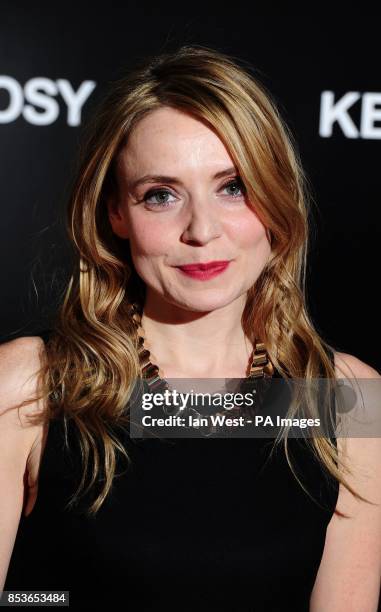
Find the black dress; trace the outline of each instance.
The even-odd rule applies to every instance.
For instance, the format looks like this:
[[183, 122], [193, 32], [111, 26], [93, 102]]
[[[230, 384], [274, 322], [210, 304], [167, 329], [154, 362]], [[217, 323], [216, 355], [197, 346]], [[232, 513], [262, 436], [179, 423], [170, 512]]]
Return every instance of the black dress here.
[[[327, 527], [335, 508], [338, 495], [338, 484], [330, 477], [301, 439], [290, 439], [289, 444], [293, 465], [312, 498], [302, 489], [289, 467], [281, 444], [271, 459], [267, 461], [273, 440], [264, 438], [180, 438], [169, 441], [131, 439], [127, 430], [119, 436], [133, 462], [128, 471], [115, 479], [112, 490], [95, 518], [87, 518], [80, 508], [65, 511], [65, 504], [79, 482], [80, 470], [79, 448], [74, 431], [69, 428], [69, 438], [73, 447], [69, 455], [65, 449], [63, 422], [59, 420], [51, 422], [40, 468], [38, 498], [29, 517], [22, 516], [4, 590], [70, 590], [70, 608], [143, 611], [164, 610], [257, 612], [308, 611], [310, 597], [323, 552]], [[49, 332], [40, 334], [46, 339]]]

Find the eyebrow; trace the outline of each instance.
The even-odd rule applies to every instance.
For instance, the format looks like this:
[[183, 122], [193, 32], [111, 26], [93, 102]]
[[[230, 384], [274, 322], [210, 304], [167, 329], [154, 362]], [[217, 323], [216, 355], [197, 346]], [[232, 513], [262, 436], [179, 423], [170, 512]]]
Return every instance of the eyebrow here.
[[[149, 183], [164, 182], [174, 184], [181, 184], [181, 181], [177, 178], [164, 175], [152, 175], [148, 174], [139, 178], [134, 181], [129, 182], [129, 188], [134, 189], [140, 185]], [[213, 177], [213, 179], [217, 179], [235, 173], [237, 173], [237, 169], [233, 166], [230, 167], [216, 173]]]

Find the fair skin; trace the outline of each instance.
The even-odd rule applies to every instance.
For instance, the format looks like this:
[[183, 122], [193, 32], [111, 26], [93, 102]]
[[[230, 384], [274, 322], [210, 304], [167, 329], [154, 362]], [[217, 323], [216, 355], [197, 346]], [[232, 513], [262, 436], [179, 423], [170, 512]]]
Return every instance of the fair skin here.
[[[119, 197], [109, 201], [109, 216], [114, 231], [120, 238], [128, 238], [135, 269], [146, 284], [147, 290], [142, 323], [147, 338], [146, 346], [167, 377], [245, 377], [251, 348], [242, 331], [241, 318], [246, 299], [246, 292], [255, 282], [272, 253], [265, 228], [248, 202], [232, 159], [220, 139], [209, 127], [187, 114], [172, 108], [162, 108], [151, 113], [138, 123], [118, 161]], [[222, 273], [206, 282], [183, 275], [174, 265], [230, 259], [230, 266]], [[135, 186], [136, 181], [147, 175], [171, 176], [177, 182], [156, 180]], [[215, 178], [216, 174], [227, 170], [226, 176]], [[161, 192], [152, 195], [153, 189]]]
[[[240, 193], [238, 186], [225, 188], [234, 174], [218, 179], [212, 177], [233, 164], [222, 143], [208, 127], [188, 116], [171, 109], [161, 109], [143, 120], [118, 161], [120, 198], [109, 202], [110, 221], [117, 235], [129, 239], [135, 267], [148, 287], [143, 322], [152, 355], [168, 377], [212, 377], [245, 376], [249, 348], [241, 326], [241, 316], [247, 290], [259, 275], [271, 252], [265, 229], [244, 197], [234, 199], [230, 193]], [[381, 444], [378, 438], [338, 440], [339, 454], [346, 454], [355, 474], [348, 481], [361, 494], [379, 505], [371, 506], [355, 500], [340, 486], [337, 509], [352, 517], [346, 520], [333, 515], [328, 526], [324, 551], [311, 598], [310, 612], [376, 612], [381, 570]], [[21, 513], [30, 514], [37, 496], [39, 467], [46, 437], [46, 427], [27, 425], [26, 415], [44, 408], [40, 405], [31, 405], [20, 410], [20, 419], [11, 405], [35, 392], [35, 378], [25, 385], [26, 378], [37, 370], [44, 348], [42, 338], [20, 338], [0, 345], [0, 486], [3, 493], [0, 500], [0, 590], [4, 583]], [[182, 275], [172, 265], [212, 260], [232, 259], [232, 265], [221, 274], [204, 282]], [[378, 372], [352, 355], [335, 353], [336, 375], [340, 378], [381, 378]], [[163, 174], [178, 178], [176, 185], [161, 181], [132, 190], [131, 183], [145, 174]], [[158, 212], [142, 201], [148, 189], [166, 188], [169, 193], [148, 197], [150, 203], [168, 200], [169, 206]]]

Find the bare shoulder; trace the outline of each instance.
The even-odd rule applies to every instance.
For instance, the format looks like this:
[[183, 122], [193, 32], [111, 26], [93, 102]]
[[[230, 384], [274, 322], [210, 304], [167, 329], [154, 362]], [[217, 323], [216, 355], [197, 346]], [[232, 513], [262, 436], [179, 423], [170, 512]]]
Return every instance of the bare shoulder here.
[[43, 339], [38, 336], [25, 337], [25, 336], [0, 344], [0, 427], [1, 445], [9, 447], [8, 457], [13, 456], [13, 465], [19, 465], [19, 461], [31, 463], [30, 475], [36, 471], [37, 466], [32, 463], [38, 455], [38, 448], [42, 441], [45, 428], [43, 424], [34, 424], [29, 417], [44, 414], [45, 404], [41, 399], [19, 407], [20, 402], [33, 398], [38, 393], [37, 378], [38, 372], [43, 362], [45, 347]]
[[0, 590], [3, 588], [18, 528], [20, 516], [24, 508], [24, 515], [28, 515], [36, 500], [39, 465], [47, 430], [46, 425], [44, 401], [35, 397], [39, 395], [38, 374], [45, 356], [43, 339], [37, 336], [14, 339], [0, 344], [0, 486], [1, 490], [0, 501], [0, 519], [2, 535], [0, 545]]
[[[361, 437], [356, 428], [352, 430], [357, 437], [346, 437], [337, 439], [337, 446], [339, 451], [345, 458], [348, 464], [354, 468], [353, 478], [357, 472], [359, 478], [366, 473], [373, 474], [381, 474], [381, 438], [378, 433], [379, 428], [374, 429], [362, 429], [365, 433], [365, 437]], [[371, 386], [372, 393], [368, 393], [367, 383], [362, 383], [358, 386], [351, 386], [355, 391], [360, 394], [362, 402], [366, 404], [370, 402], [374, 403], [374, 391], [378, 398], [381, 391], [381, 375], [377, 370], [354, 355], [335, 352], [335, 371], [338, 378], [342, 379], [347, 378], [353, 380], [372, 379], [376, 382]], [[360, 488], [365, 487], [362, 493], [366, 498], [367, 494], [379, 496], [375, 489], [381, 485], [380, 479], [377, 483], [377, 477], [364, 480], [361, 484], [357, 481]], [[350, 505], [356, 504], [351, 495], [344, 489], [341, 496]], [[379, 420], [379, 415], [370, 411], [375, 408], [366, 406], [366, 412], [359, 415], [366, 420], [366, 415], [373, 415]]]
[[[337, 438], [337, 446], [340, 459], [349, 471], [339, 466], [347, 482], [355, 492], [368, 501], [363, 501], [355, 497], [340, 483], [336, 510], [329, 523], [327, 530], [324, 550], [310, 602], [310, 612], [319, 612], [323, 610], [374, 611], [378, 608], [381, 567], [381, 439], [378, 435], [362, 437]], [[336, 352], [334, 356], [336, 374], [338, 378], [359, 379], [381, 379], [380, 373], [370, 365], [349, 354]]]
[[0, 344], [0, 386], [1, 390], [0, 399], [0, 415], [3, 414], [17, 402], [25, 400], [31, 393], [35, 393], [37, 380], [36, 375], [42, 364], [42, 360], [44, 355], [44, 342], [42, 338], [38, 336], [33, 336], [29, 337], [25, 336], [9, 341]]
[[[377, 419], [381, 426], [378, 408], [375, 404], [380, 396], [381, 390], [381, 375], [375, 368], [361, 360], [355, 356], [347, 353], [335, 352], [334, 355], [336, 377], [341, 380], [348, 379], [351, 389], [355, 394], [357, 406], [366, 412], [357, 412], [353, 410], [348, 413], [352, 419], [356, 419], [356, 413], [358, 418], [363, 419], [365, 426], [360, 430], [360, 419], [355, 426], [356, 420], [353, 420], [353, 426], [349, 427], [348, 432], [343, 438], [338, 437], [338, 449], [342, 452], [346, 451], [350, 455], [352, 459], [356, 460], [359, 453], [363, 454], [367, 451], [371, 450], [377, 454], [381, 453], [381, 439], [380, 435], [375, 433], [380, 431], [380, 428], [373, 429], [374, 422], [373, 417]], [[361, 433], [365, 434], [363, 438], [360, 437]], [[375, 455], [374, 460], [378, 459]], [[351, 437], [351, 432], [354, 437]]]
[[335, 371], [338, 378], [381, 378], [381, 374], [374, 368], [353, 355], [341, 352], [334, 352]]

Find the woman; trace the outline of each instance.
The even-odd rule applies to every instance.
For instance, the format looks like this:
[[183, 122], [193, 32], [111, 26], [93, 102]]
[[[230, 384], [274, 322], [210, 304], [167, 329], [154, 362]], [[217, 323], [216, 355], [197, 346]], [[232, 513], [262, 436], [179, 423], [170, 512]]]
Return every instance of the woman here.
[[176, 53], [152, 58], [114, 85], [90, 125], [68, 213], [68, 229], [76, 255], [76, 265], [54, 328], [41, 336], [20, 338], [1, 345], [1, 423], [2, 515], [1, 579], [6, 589], [50, 589], [70, 591], [70, 605], [79, 609], [101, 603], [120, 609], [245, 610], [377, 611], [381, 565], [380, 444], [378, 439], [336, 440], [316, 436], [305, 444], [285, 437], [275, 446], [272, 440], [216, 437], [136, 440], [129, 435], [128, 410], [136, 379], [203, 378], [288, 377], [317, 378], [381, 378], [377, 371], [353, 356], [333, 351], [314, 328], [305, 304], [304, 279], [308, 232], [308, 202], [306, 182], [293, 140], [268, 93], [239, 61], [206, 47], [184, 46]]

